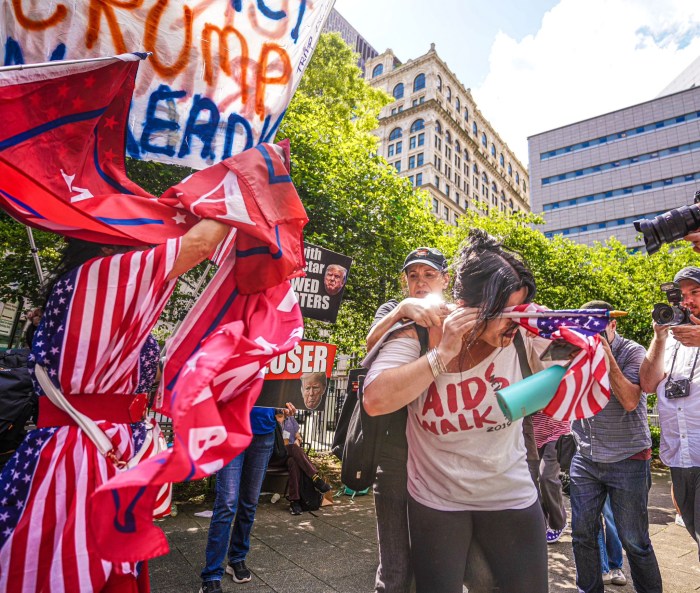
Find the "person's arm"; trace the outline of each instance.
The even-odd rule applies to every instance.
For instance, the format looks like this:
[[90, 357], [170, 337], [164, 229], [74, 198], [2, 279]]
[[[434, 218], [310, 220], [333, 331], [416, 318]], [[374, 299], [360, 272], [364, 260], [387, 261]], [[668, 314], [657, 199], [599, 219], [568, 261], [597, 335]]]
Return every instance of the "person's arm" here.
[[[363, 404], [368, 415], [373, 416], [390, 413], [403, 407], [417, 398], [435, 380], [427, 355], [407, 364], [381, 371], [369, 384], [366, 379], [363, 394]], [[437, 353], [444, 365], [448, 365], [460, 352], [462, 347], [462, 336], [468, 333], [476, 322], [478, 310], [470, 308], [459, 308], [448, 315], [444, 322], [441, 340], [437, 347]], [[415, 330], [407, 329], [391, 337], [396, 339], [410, 337], [418, 342]]]
[[602, 339], [601, 342], [606, 354], [609, 370], [609, 375], [612, 393], [627, 412], [635, 410], [639, 403], [641, 396], [642, 390], [640, 386], [632, 382], [624, 376], [613, 355], [609, 344], [606, 339]]
[[429, 298], [418, 299], [409, 297], [400, 302], [393, 310], [379, 320], [370, 330], [366, 339], [366, 347], [369, 352], [376, 344], [395, 324], [403, 319], [409, 319], [424, 327], [440, 327], [448, 311], [445, 303]]
[[664, 355], [667, 336], [668, 336], [669, 326], [665, 326], [654, 323], [654, 336], [640, 368], [640, 383], [641, 389], [648, 393], [656, 392], [658, 385], [665, 376], [664, 367]]
[[181, 247], [172, 269], [167, 279], [171, 280], [178, 277], [197, 265], [212, 253], [220, 242], [225, 238], [232, 227], [211, 219], [202, 219], [183, 235], [181, 241]]

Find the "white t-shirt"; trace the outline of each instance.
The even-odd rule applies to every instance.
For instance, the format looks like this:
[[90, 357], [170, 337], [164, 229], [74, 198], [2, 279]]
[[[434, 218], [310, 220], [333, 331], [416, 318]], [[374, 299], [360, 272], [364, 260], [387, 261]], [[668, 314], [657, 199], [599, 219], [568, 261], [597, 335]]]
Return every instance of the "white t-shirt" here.
[[[528, 470], [521, 420], [509, 422], [498, 406], [495, 391], [521, 380], [522, 375], [515, 347], [500, 348], [475, 367], [461, 373], [447, 373], [439, 376], [431, 386], [408, 406], [407, 438], [409, 447], [408, 466], [408, 491], [416, 501], [431, 508], [448, 511], [521, 509], [531, 506], [537, 499], [537, 492]], [[372, 365], [365, 382], [365, 387], [384, 370], [398, 367], [416, 360], [420, 354], [420, 343], [409, 338], [397, 338], [386, 343]], [[529, 361], [537, 360], [537, 353], [550, 344], [546, 339], [525, 339]], [[536, 373], [539, 367], [531, 362], [531, 366]]]

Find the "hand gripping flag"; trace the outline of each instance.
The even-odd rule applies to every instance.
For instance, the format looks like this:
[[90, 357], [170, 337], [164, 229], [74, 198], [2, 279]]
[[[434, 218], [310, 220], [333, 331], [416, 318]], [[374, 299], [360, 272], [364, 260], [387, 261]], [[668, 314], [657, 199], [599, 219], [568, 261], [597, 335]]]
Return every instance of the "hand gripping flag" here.
[[570, 364], [551, 402], [542, 412], [557, 420], [573, 420], [591, 417], [598, 413], [608, 402], [610, 395], [610, 387], [606, 357], [599, 334], [608, 324], [607, 310], [586, 310], [552, 311], [535, 304], [523, 304], [506, 310], [506, 312], [530, 314], [541, 313], [544, 317], [527, 317], [513, 318], [517, 323], [533, 334], [552, 340], [561, 339], [574, 345], [581, 349]]

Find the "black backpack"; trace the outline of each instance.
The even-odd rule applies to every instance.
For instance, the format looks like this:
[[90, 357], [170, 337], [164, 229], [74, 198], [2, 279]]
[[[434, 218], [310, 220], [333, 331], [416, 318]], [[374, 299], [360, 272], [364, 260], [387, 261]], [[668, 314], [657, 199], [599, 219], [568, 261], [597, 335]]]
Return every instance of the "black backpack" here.
[[10, 349], [0, 352], [0, 453], [5, 453], [15, 450], [25, 436], [24, 426], [31, 417], [36, 418], [38, 405], [37, 397], [34, 391], [32, 381], [27, 366], [27, 359], [30, 349]]
[[[390, 424], [395, 416], [401, 416], [405, 427], [406, 415], [405, 407], [390, 414], [371, 417], [366, 413], [362, 404], [364, 375], [366, 371], [358, 377], [357, 398], [348, 397], [341, 413], [341, 419], [349, 415], [349, 422], [346, 429], [339, 431], [346, 433], [342, 447], [342, 456], [341, 477], [343, 484], [355, 491], [361, 491], [371, 486], [374, 482], [381, 452], [381, 448], [387, 433]], [[416, 325], [422, 356], [428, 351], [428, 332], [426, 328]], [[352, 407], [352, 414], [346, 414], [345, 405]]]
[[301, 474], [299, 487], [300, 497], [300, 505], [303, 511], [315, 511], [320, 508], [323, 496], [314, 486], [312, 479], [304, 473], [302, 471]]

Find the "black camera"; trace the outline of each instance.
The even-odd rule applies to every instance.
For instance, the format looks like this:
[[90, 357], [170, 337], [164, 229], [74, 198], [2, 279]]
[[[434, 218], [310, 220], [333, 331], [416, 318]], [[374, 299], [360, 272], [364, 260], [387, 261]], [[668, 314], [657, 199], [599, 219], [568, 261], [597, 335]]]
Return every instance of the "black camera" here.
[[633, 222], [635, 229], [643, 234], [647, 254], [653, 254], [660, 248], [662, 243], [670, 243], [683, 238], [687, 234], [700, 228], [700, 191], [695, 191], [694, 204], [670, 210], [651, 219], [640, 219]]
[[652, 313], [652, 318], [657, 324], [664, 325], [682, 325], [691, 323], [690, 316], [691, 314], [689, 310], [680, 306], [682, 299], [682, 294], [678, 283], [674, 282], [665, 283], [660, 286], [661, 290], [666, 293], [669, 304], [661, 303], [655, 304]]
[[665, 396], [669, 399], [678, 399], [687, 397], [690, 393], [690, 379], [670, 379], [665, 386]]

